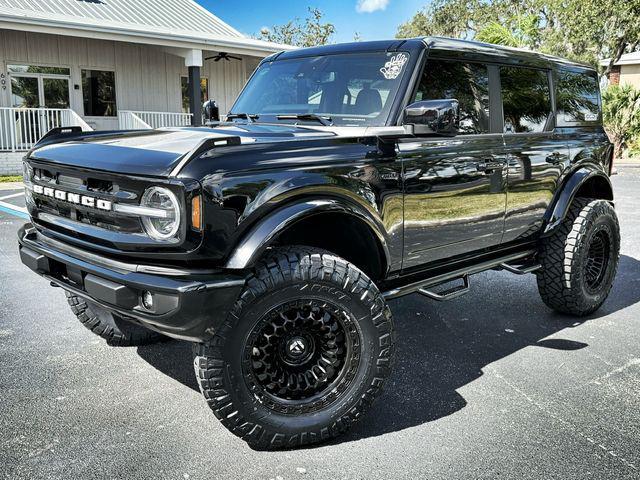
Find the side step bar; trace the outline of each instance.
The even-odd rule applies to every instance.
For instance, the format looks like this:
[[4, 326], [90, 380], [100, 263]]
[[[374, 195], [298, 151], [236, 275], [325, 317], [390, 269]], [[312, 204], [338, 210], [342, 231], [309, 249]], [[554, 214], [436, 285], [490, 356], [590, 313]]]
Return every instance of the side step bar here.
[[[441, 301], [448, 300], [461, 296], [469, 291], [469, 276], [474, 274], [493, 269], [503, 269], [513, 273], [522, 274], [530, 273], [540, 268], [538, 264], [520, 268], [514, 267], [509, 264], [529, 258], [531, 258], [538, 251], [534, 250], [527, 250], [521, 252], [513, 253], [506, 256], [484, 261], [477, 264], [438, 275], [389, 290], [382, 293], [383, 297], [387, 300], [399, 297], [417, 292], [435, 300]], [[457, 279], [462, 279], [463, 285], [438, 293], [434, 292], [428, 289]]]
[[523, 275], [531, 273], [540, 269], [543, 266], [540, 264], [533, 264], [528, 266], [524, 266], [518, 267], [510, 265], [506, 263], [502, 263], [504, 264], [499, 265], [499, 269], [505, 270], [511, 273], [518, 275]]
[[463, 295], [469, 292], [470, 288], [469, 275], [465, 275], [461, 278], [463, 282], [462, 285], [457, 286], [444, 291], [438, 292], [434, 292], [425, 288], [420, 288], [417, 292], [427, 297], [437, 301], [448, 301]]

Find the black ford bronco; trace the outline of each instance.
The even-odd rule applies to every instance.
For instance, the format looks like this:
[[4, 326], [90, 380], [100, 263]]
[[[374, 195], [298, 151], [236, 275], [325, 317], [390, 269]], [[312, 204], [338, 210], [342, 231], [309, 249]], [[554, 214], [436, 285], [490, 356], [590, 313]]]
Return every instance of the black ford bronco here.
[[594, 312], [607, 298], [616, 272], [620, 241], [611, 183], [612, 147], [603, 129], [597, 73], [590, 67], [535, 53], [458, 40], [423, 38], [336, 45], [274, 54], [262, 62], [223, 121], [209, 121], [206, 127], [83, 133], [74, 128], [53, 130], [26, 156], [24, 178], [31, 221], [19, 233], [21, 261], [65, 292], [72, 311], [85, 326], [114, 345], [141, 345], [169, 337], [194, 342], [194, 368], [203, 395], [216, 416], [227, 428], [256, 448], [284, 448], [326, 440], [344, 432], [365, 413], [391, 373], [395, 340], [388, 300], [415, 292], [435, 300], [447, 300], [468, 292], [470, 275], [490, 269], [536, 275], [542, 300], [555, 311], [581, 316]]

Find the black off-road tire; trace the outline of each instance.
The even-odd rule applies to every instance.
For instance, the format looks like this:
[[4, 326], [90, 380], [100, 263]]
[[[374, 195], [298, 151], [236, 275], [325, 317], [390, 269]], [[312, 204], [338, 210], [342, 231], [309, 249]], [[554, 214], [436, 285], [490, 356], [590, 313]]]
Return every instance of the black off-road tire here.
[[542, 240], [539, 257], [542, 267], [537, 273], [537, 281], [540, 294], [546, 305], [559, 312], [579, 316], [587, 315], [597, 310], [607, 298], [612, 287], [618, 264], [620, 244], [619, 223], [614, 209], [610, 203], [604, 200], [585, 198], [575, 198], [568, 214], [556, 232]]
[[[361, 418], [378, 395], [390, 373], [394, 349], [394, 336], [391, 313], [375, 284], [360, 270], [343, 259], [325, 251], [303, 247], [288, 247], [268, 251], [259, 263], [232, 311], [208, 344], [194, 344], [194, 368], [201, 390], [208, 404], [222, 424], [253, 447], [261, 450], [299, 447], [339, 436]], [[336, 380], [308, 398], [283, 399], [268, 389], [278, 382], [264, 372], [255, 373], [254, 369], [281, 362], [283, 358], [272, 356], [256, 360], [255, 356], [263, 352], [255, 346], [261, 341], [280, 334], [266, 335], [264, 330], [272, 328], [268, 321], [280, 321], [288, 315], [282, 313], [291, 305], [298, 306], [312, 317], [292, 317], [299, 322], [321, 321], [314, 316], [321, 307], [320, 318], [331, 318], [330, 310], [340, 317], [340, 325], [346, 325], [342, 339], [352, 346], [340, 351], [346, 352], [342, 370], [330, 369], [319, 375], [319, 383], [332, 372]], [[299, 379], [294, 381], [282, 390], [298, 386]], [[278, 355], [285, 356], [279, 348], [273, 346]], [[335, 336], [329, 344], [335, 346], [337, 342]], [[325, 331], [332, 330], [323, 323]]]
[[166, 337], [161, 334], [122, 319], [114, 315], [99, 305], [95, 303], [88, 301], [69, 292], [65, 291], [67, 301], [70, 306], [72, 311], [84, 326], [95, 334], [106, 340], [108, 345], [121, 347], [146, 345], [166, 340]]

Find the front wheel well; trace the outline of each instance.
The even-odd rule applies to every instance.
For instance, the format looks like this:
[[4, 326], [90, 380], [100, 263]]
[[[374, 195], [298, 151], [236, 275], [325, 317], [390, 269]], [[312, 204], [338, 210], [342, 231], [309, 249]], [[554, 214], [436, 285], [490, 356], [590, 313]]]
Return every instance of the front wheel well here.
[[300, 245], [319, 248], [329, 251], [343, 258], [357, 267], [374, 280], [383, 278], [387, 267], [383, 248], [379, 239], [366, 222], [348, 214], [337, 212], [329, 212], [309, 216], [294, 223], [277, 236], [275, 244], [279, 246], [294, 245]]

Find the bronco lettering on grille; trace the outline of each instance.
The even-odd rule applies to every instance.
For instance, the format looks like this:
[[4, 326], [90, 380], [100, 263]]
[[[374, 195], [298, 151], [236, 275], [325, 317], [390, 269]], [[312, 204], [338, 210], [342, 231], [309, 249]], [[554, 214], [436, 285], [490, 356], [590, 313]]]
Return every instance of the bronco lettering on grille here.
[[75, 204], [106, 211], [112, 211], [112, 202], [105, 200], [64, 191], [48, 187], [44, 187], [40, 185], [33, 185], [33, 193]]

